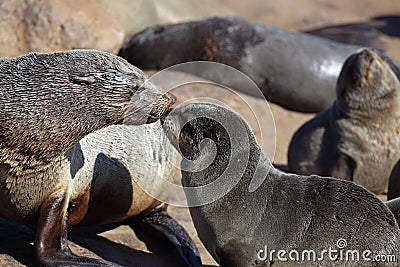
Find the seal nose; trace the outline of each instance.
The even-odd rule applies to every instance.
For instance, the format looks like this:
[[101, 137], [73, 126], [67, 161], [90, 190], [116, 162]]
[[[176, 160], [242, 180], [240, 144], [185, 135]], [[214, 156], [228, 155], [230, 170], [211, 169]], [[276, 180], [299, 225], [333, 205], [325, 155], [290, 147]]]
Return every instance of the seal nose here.
[[149, 116], [146, 123], [152, 123], [163, 117], [164, 115], [176, 101], [176, 97], [172, 94], [168, 92], [161, 96], [161, 98], [162, 98], [159, 105], [158, 105], [150, 111]]
[[360, 52], [359, 53], [359, 57], [360, 57], [365, 60], [368, 61], [372, 60], [375, 56], [377, 56], [372, 50], [368, 49], [364, 49]]
[[167, 94], [166, 92], [164, 96], [169, 102], [169, 104], [170, 102], [172, 106], [176, 101], [177, 100], [176, 96], [171, 93], [167, 92]]
[[360, 60], [366, 63], [369, 65], [373, 64], [375, 62], [379, 65], [383, 65], [383, 61], [379, 54], [371, 49], [363, 49], [359, 54], [359, 60]]

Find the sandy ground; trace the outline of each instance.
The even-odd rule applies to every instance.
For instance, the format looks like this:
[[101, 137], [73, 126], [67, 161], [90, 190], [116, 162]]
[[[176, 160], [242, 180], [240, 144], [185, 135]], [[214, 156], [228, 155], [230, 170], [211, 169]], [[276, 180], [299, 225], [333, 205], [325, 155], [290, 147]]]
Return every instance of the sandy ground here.
[[[334, 1], [322, 0], [300, 0], [296, 1], [284, 0], [275, 1], [271, 0], [252, 0], [248, 1], [221, 0], [217, 1], [233, 12], [257, 21], [293, 30], [306, 30], [331, 24], [350, 23], [368, 21], [371, 17], [386, 15], [400, 15], [400, 1], [386, 0], [377, 1], [371, 0], [358, 0], [350, 1], [338, 0]], [[71, 232], [71, 248], [78, 254], [104, 258], [125, 266], [180, 266], [179, 261], [171, 248], [161, 246], [151, 253], [146, 247], [146, 243], [139, 240], [129, 226], [121, 226], [113, 230], [93, 228], [79, 229]], [[231, 94], [222, 94], [213, 89], [207, 88], [202, 91], [208, 97], [222, 99], [247, 119], [254, 130], [259, 139], [262, 132], [263, 146], [268, 156], [275, 154], [274, 163], [285, 166], [288, 144], [293, 134], [302, 124], [313, 116], [312, 114], [302, 114], [288, 111], [274, 104], [269, 104], [275, 121], [276, 135], [272, 130], [275, 124], [270, 119], [268, 112], [268, 104], [262, 100], [244, 96], [249, 106], [242, 103], [238, 97]], [[32, 245], [34, 235], [31, 229], [0, 219], [0, 266], [35, 266]], [[217, 265], [202, 245], [196, 233], [187, 208], [181, 208], [170, 206], [169, 213], [182, 224], [196, 242], [199, 248], [204, 264], [211, 265]], [[400, 60], [399, 39], [393, 36], [383, 36], [388, 54]], [[194, 97], [192, 89], [183, 88], [181, 92], [181, 100]], [[248, 106], [258, 114], [262, 114], [259, 120], [266, 130], [259, 128]], [[270, 148], [276, 136], [276, 150]], [[105, 231], [97, 235], [98, 231]], [[379, 196], [384, 200], [384, 196]]]

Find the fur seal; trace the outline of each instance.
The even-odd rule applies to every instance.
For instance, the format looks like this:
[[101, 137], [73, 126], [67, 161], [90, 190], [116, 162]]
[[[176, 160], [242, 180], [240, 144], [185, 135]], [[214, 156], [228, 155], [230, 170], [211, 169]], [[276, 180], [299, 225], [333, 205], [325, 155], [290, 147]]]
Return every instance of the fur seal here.
[[[254, 81], [261, 90], [266, 99], [292, 110], [304, 112], [319, 112], [329, 107], [335, 101], [335, 84], [343, 63], [349, 55], [353, 54], [362, 47], [337, 43], [329, 40], [302, 33], [289, 31], [261, 24], [236, 16], [221, 16], [208, 18], [202, 20], [171, 25], [151, 27], [135, 35], [122, 48], [119, 55], [140, 68], [162, 69], [179, 63], [202, 60], [219, 62], [233, 67], [241, 71]], [[209, 80], [229, 86], [245, 93], [253, 93], [243, 87], [242, 80], [230, 76], [225, 73], [216, 73], [212, 70], [184, 69]]]
[[[232, 190], [216, 201], [205, 205], [190, 208], [191, 215], [200, 238], [209, 252], [221, 266], [329, 266], [394, 266], [398, 266], [400, 253], [400, 229], [393, 215], [385, 204], [364, 188], [348, 181], [318, 176], [305, 176], [284, 173], [273, 167], [269, 159], [264, 155], [248, 125], [236, 113], [216, 105], [203, 103], [192, 103], [176, 109], [165, 118], [161, 119], [166, 133], [174, 145], [188, 161], [183, 161], [186, 165], [182, 167], [182, 184], [188, 187], [198, 187], [214, 182], [221, 177], [229, 162], [245, 161], [246, 169], [228, 171], [232, 180], [240, 179]], [[360, 252], [360, 261], [339, 261], [329, 261], [328, 257], [314, 261], [294, 261], [279, 259], [277, 252], [282, 249], [288, 253], [282, 256], [289, 260], [288, 252], [292, 250], [299, 252], [312, 250], [319, 253], [330, 248], [335, 249], [356, 250]], [[387, 255], [395, 255], [397, 262], [369, 262], [361, 260], [361, 253], [368, 250]], [[245, 125], [245, 131], [237, 133], [227, 132], [220, 123], [210, 118], [212, 114], [216, 114], [234, 129], [241, 125]], [[208, 161], [213, 158], [211, 165], [199, 171], [184, 171], [189, 167], [195, 170], [204, 161]], [[262, 182], [256, 190], [248, 192], [253, 180], [262, 177]], [[188, 204], [206, 196], [201, 193], [187, 196]], [[210, 149], [202, 144], [204, 138], [213, 140], [215, 149]], [[265, 248], [276, 251], [272, 259], [262, 257], [266, 252]], [[242, 144], [247, 144], [250, 149], [248, 152], [249, 158], [243, 157]], [[239, 143], [232, 143], [231, 134], [239, 135]], [[347, 242], [339, 247], [339, 240]]]
[[346, 61], [337, 82], [337, 99], [329, 109], [317, 115], [301, 127], [294, 135], [291, 141], [288, 153], [288, 164], [290, 171], [305, 175], [316, 174], [326, 176], [330, 176], [353, 181], [376, 193], [382, 193], [386, 190], [391, 170], [400, 157], [400, 126], [398, 122], [400, 118], [399, 102], [400, 98], [400, 70], [390, 59], [370, 49], [364, 49], [358, 53], [351, 55]]
[[[117, 161], [107, 156], [116, 154], [109, 151], [119, 146], [113, 143], [112, 129], [105, 130], [108, 137], [101, 138], [102, 133], [97, 131], [114, 124], [138, 125], [155, 121], [176, 101], [172, 95], [164, 93], [146, 80], [144, 73], [121, 58], [108, 53], [90, 50], [77, 50], [46, 54], [35, 53], [15, 58], [5, 58], [0, 61], [0, 217], [36, 227], [35, 251], [39, 262], [47, 266], [89, 266], [110, 265], [105, 262], [75, 255], [70, 250], [67, 243], [67, 229], [69, 225], [100, 223], [116, 221], [147, 210], [160, 214], [165, 209], [146, 199], [136, 203], [143, 193], [137, 192], [138, 196], [133, 196], [134, 185], [126, 178], [141, 172], [131, 170], [132, 166], [119, 165]], [[91, 133], [95, 135], [79, 142], [83, 138]], [[128, 153], [140, 148], [129, 148]], [[130, 135], [125, 133], [124, 137], [130, 140]], [[167, 174], [167, 170], [160, 170], [161, 174]], [[120, 196], [127, 196], [126, 201]], [[103, 192], [102, 199], [98, 199]]]

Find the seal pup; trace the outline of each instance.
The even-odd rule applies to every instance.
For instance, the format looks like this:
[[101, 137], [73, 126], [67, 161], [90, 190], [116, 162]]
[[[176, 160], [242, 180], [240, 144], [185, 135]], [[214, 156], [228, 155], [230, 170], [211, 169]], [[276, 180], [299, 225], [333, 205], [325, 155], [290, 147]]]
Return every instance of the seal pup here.
[[[228, 173], [229, 180], [238, 181], [231, 191], [215, 201], [204, 205], [190, 207], [191, 215], [200, 238], [209, 252], [221, 266], [239, 267], [256, 266], [398, 266], [400, 253], [400, 229], [393, 215], [385, 204], [364, 188], [348, 181], [317, 176], [305, 176], [284, 173], [273, 167], [269, 159], [264, 155], [248, 125], [235, 113], [227, 109], [216, 105], [203, 103], [193, 103], [174, 110], [165, 118], [161, 119], [167, 135], [186, 160], [182, 160], [182, 184], [187, 187], [200, 187], [217, 181], [224, 173]], [[372, 251], [371, 258], [374, 253], [396, 256], [396, 262], [341, 261], [339, 256], [331, 262], [328, 257], [313, 261], [291, 261], [288, 255], [289, 251], [295, 250], [299, 252], [312, 250], [319, 253], [330, 248], [334, 249], [357, 250], [361, 252], [368, 250]], [[229, 132], [218, 122], [212, 118], [213, 114], [218, 114], [219, 118], [234, 129], [246, 128], [244, 132]], [[187, 195], [189, 206], [204, 197], [209, 197], [200, 190], [198, 194]], [[231, 161], [234, 166], [243, 161], [246, 168], [226, 170]], [[250, 190], [254, 179], [260, 180], [259, 187]], [[202, 145], [203, 139], [213, 140], [213, 145]], [[211, 163], [207, 167], [197, 168], [205, 162], [210, 162], [211, 158]], [[287, 251], [286, 255], [276, 256], [279, 250]], [[238, 136], [235, 144], [231, 139], [232, 135]], [[276, 251], [271, 260], [269, 256], [272, 250]], [[246, 144], [250, 151], [242, 151]], [[224, 189], [222, 185], [215, 190]], [[189, 168], [196, 171], [185, 171]]]
[[47, 266], [74, 265], [89, 266], [105, 264], [97, 260], [76, 256], [70, 250], [67, 243], [68, 211], [69, 205], [74, 199], [71, 165], [66, 154], [79, 140], [91, 133], [110, 125], [124, 122], [128, 124], [142, 124], [156, 121], [163, 112], [173, 104], [174, 98], [146, 82], [146, 76], [138, 69], [120, 57], [107, 53], [89, 50], [77, 50], [46, 54], [35, 53], [15, 58], [0, 59], [0, 217], [36, 227], [35, 251], [39, 262]]
[[[347, 57], [362, 47], [337, 43], [329, 40], [302, 33], [289, 31], [261, 24], [236, 16], [219, 16], [196, 21], [181, 23], [173, 25], [165, 25], [151, 27], [135, 35], [122, 48], [119, 55], [140, 68], [161, 69], [177, 64], [189, 61], [213, 61], [228, 65], [241, 71], [257, 84], [266, 99], [289, 109], [302, 112], [319, 112], [329, 107], [335, 101], [335, 85], [342, 66]], [[243, 87], [243, 81], [232, 75], [216, 72], [210, 68], [200, 69], [194, 69], [186, 68], [182, 70], [246, 93], [256, 94]]]
[[390, 59], [369, 49], [364, 49], [358, 53], [351, 55], [346, 61], [337, 82], [337, 99], [329, 109], [317, 115], [301, 127], [294, 135], [289, 146], [288, 157], [288, 164], [290, 171], [306, 175], [315, 174], [334, 177], [353, 181], [376, 193], [382, 193], [386, 190], [391, 170], [400, 157], [400, 123], [400, 93], [400, 70]]

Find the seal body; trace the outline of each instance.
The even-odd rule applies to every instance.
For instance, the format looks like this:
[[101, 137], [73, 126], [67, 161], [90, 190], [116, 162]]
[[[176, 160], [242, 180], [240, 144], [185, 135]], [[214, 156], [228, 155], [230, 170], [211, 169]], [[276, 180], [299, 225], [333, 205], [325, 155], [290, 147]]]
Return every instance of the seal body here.
[[[76, 256], [69, 249], [66, 240], [70, 202], [82, 197], [81, 204], [90, 199], [84, 195], [92, 175], [84, 178], [74, 177], [79, 173], [80, 167], [89, 166], [90, 158], [86, 153], [87, 162], [82, 158], [80, 166], [78, 142], [87, 135], [101, 129], [114, 124], [143, 124], [156, 121], [162, 113], [174, 103], [174, 98], [146, 81], [146, 76], [138, 69], [119, 57], [104, 52], [88, 50], [77, 50], [46, 54], [30, 54], [15, 58], [0, 59], [0, 216], [12, 220], [37, 227], [35, 246], [37, 257], [41, 263], [50, 266], [57, 265], [82, 265], [105, 264], [95, 260]], [[78, 223], [85, 212], [78, 208], [78, 212], [72, 212], [71, 221]], [[126, 216], [141, 212], [129, 202]], [[120, 218], [119, 214], [112, 219], [103, 218], [103, 222]], [[99, 170], [99, 175], [104, 172], [104, 168]], [[84, 157], [87, 150], [80, 152]], [[93, 190], [93, 182], [88, 188]], [[100, 145], [99, 149], [108, 150]]]
[[400, 156], [400, 140], [399, 136], [400, 126], [398, 122], [400, 118], [399, 101], [400, 84], [399, 80], [400, 74], [399, 69], [389, 59], [370, 50], [364, 50], [351, 56], [345, 63], [337, 84], [337, 99], [332, 107], [321, 113], [301, 127], [294, 135], [289, 148], [288, 157], [289, 169], [293, 172], [306, 175], [313, 174], [336, 177], [353, 181], [376, 193], [381, 193], [386, 190], [390, 172]]
[[[187, 105], [166, 117], [163, 127], [175, 145], [188, 160], [183, 162], [182, 181], [185, 186], [198, 187], [217, 182], [227, 173], [231, 181], [238, 181], [231, 190], [215, 201], [204, 205], [191, 207], [190, 211], [200, 238], [214, 259], [222, 266], [321, 266], [398, 266], [400, 229], [393, 215], [388, 208], [370, 192], [352, 182], [317, 176], [304, 176], [284, 173], [274, 168], [269, 160], [263, 153], [249, 127], [236, 113], [215, 105], [198, 103]], [[360, 251], [369, 250], [388, 255], [395, 255], [395, 261], [382, 263], [369, 261], [348, 261], [339, 259], [332, 261], [327, 257], [321, 256], [321, 252], [330, 248], [337, 249], [356, 250]], [[210, 114], [219, 114], [221, 120], [237, 129], [240, 124], [244, 125], [246, 130], [240, 133], [229, 132], [218, 122], [210, 118]], [[288, 255], [291, 250], [300, 252], [314, 250], [319, 260], [298, 260], [293, 253], [290, 259]], [[201, 190], [196, 193], [187, 195], [189, 205], [202, 198], [209, 197]], [[204, 138], [213, 139], [215, 150], [200, 144]], [[197, 167], [210, 158], [214, 160], [207, 167], [198, 171]], [[228, 168], [230, 162], [235, 166], [244, 161], [246, 169]], [[239, 146], [229, 138], [235, 135], [239, 136], [241, 141]], [[279, 250], [287, 251], [285, 255], [277, 256]], [[248, 142], [249, 151], [244, 151], [243, 146]], [[204, 116], [193, 116], [193, 114], [204, 114]], [[189, 167], [196, 171], [187, 171]]]
[[[120, 55], [141, 68], [152, 68], [161, 69], [184, 62], [204, 60], [217, 62], [229, 65], [241, 71], [254, 81], [261, 90], [266, 99], [292, 110], [304, 112], [319, 112], [329, 107], [335, 101], [335, 84], [343, 64], [347, 57], [357, 51], [360, 47], [333, 42], [329, 40], [298, 32], [293, 32], [257, 23], [235, 16], [209, 18], [202, 20], [172, 25], [151, 27], [136, 35], [121, 49]], [[188, 68], [183, 70], [194, 74], [231, 87], [243, 92], [251, 93], [243, 87], [243, 81], [234, 77], [208, 69]]]
[[[154, 207], [158, 202], [154, 197], [160, 196], [163, 192], [161, 185], [162, 179], [173, 180], [174, 171], [172, 164], [174, 159], [169, 142], [163, 133], [160, 122], [138, 126], [119, 125], [111, 126], [91, 134], [84, 138], [65, 154], [71, 175], [71, 202], [70, 224], [88, 224], [92, 225], [119, 222]], [[142, 189], [144, 185], [139, 183], [146, 183], [147, 192]]]

